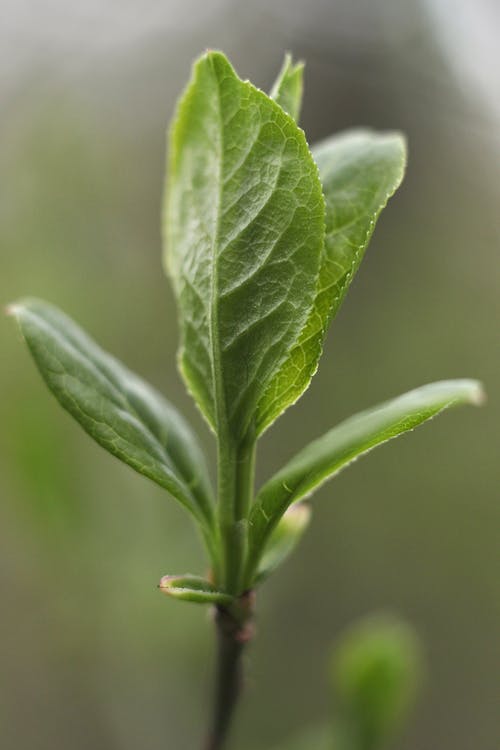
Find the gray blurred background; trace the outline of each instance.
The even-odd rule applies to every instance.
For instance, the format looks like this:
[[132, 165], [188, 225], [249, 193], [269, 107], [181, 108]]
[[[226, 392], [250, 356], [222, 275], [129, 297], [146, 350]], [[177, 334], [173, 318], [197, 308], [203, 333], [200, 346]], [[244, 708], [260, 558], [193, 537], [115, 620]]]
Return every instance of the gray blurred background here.
[[[173, 295], [161, 271], [159, 221], [165, 158], [164, 132], [194, 57], [209, 46], [224, 49], [241, 75], [268, 89], [287, 49], [307, 62], [303, 124], [310, 142], [353, 125], [403, 129], [409, 137], [410, 157], [407, 180], [382, 217], [366, 259], [331, 332], [320, 369], [308, 394], [261, 441], [258, 469], [261, 480], [303, 444], [351, 413], [424, 382], [455, 376], [483, 378], [490, 396], [486, 409], [456, 411], [364, 459], [318, 493], [312, 527], [297, 554], [262, 590], [259, 601], [259, 636], [251, 650], [247, 690], [233, 744], [240, 750], [263, 750], [323, 718], [329, 708], [325, 662], [332, 638], [352, 619], [375, 610], [397, 611], [417, 626], [428, 655], [428, 683], [412, 725], [398, 747], [496, 750], [500, 732], [498, 704], [499, 630], [499, 342], [500, 284], [499, 243], [500, 8], [496, 0], [277, 0], [273, 2], [114, 0], [77, 3], [72, 0], [2, 0], [0, 10], [1, 199], [0, 203], [1, 303], [29, 293], [64, 307], [107, 348], [165, 392], [200, 430], [211, 457], [212, 439], [185, 393], [174, 366], [177, 338]], [[144, 750], [197, 748], [206, 717], [212, 662], [212, 632], [206, 610], [165, 599], [154, 588], [162, 573], [203, 572], [204, 561], [189, 521], [163, 492], [108, 456], [79, 430], [46, 392], [10, 320], [1, 319], [0, 432], [0, 729], [2, 750]]]

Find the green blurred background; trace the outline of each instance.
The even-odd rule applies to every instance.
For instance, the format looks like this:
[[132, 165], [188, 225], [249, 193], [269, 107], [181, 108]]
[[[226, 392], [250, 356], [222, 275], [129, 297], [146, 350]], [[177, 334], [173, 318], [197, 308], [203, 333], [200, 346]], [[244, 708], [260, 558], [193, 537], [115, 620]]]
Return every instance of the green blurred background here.
[[[165, 392], [200, 430], [211, 457], [213, 441], [183, 389], [175, 365], [177, 338], [173, 295], [161, 271], [159, 221], [165, 157], [164, 132], [194, 57], [207, 47], [223, 48], [241, 75], [268, 89], [287, 49], [307, 61], [303, 125], [311, 142], [352, 125], [402, 129], [409, 136], [410, 160], [406, 182], [381, 219], [365, 261], [333, 328], [319, 371], [308, 394], [262, 440], [257, 471], [263, 480], [301, 445], [347, 415], [421, 383], [448, 377], [480, 377], [489, 393], [487, 408], [457, 410], [363, 460], [318, 493], [312, 527], [296, 555], [263, 589], [259, 599], [259, 635], [249, 657], [247, 690], [233, 744], [241, 750], [262, 750], [323, 717], [328, 708], [325, 661], [331, 639], [354, 618], [374, 610], [395, 610], [415, 624], [427, 647], [429, 680], [414, 722], [399, 746], [407, 748], [493, 749], [498, 747], [499, 581], [499, 340], [500, 288], [499, 239], [500, 10], [495, 0], [455, 3], [450, 0], [278, 0], [274, 2], [115, 0], [28, 2], [2, 1], [0, 30], [1, 102], [0, 300], [5, 303], [29, 293], [61, 305], [107, 348]], [[1, 319], [0, 468], [0, 730], [2, 750], [196, 748], [206, 717], [212, 662], [212, 632], [206, 610], [165, 599], [154, 588], [162, 573], [203, 572], [204, 561], [189, 520], [163, 492], [104, 453], [69, 419], [45, 389], [11, 321]]]

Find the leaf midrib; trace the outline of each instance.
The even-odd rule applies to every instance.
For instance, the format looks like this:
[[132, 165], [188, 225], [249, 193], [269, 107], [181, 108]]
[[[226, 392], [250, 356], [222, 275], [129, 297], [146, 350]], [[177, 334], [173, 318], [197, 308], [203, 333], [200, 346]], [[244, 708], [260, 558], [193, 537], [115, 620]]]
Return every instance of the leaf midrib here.
[[220, 89], [219, 82], [213, 59], [209, 58], [211, 70], [215, 86], [217, 103], [216, 109], [218, 122], [219, 137], [216, 144], [217, 154], [217, 164], [218, 172], [216, 180], [216, 217], [211, 246], [211, 264], [212, 268], [210, 294], [209, 323], [212, 377], [214, 386], [214, 397], [217, 440], [226, 443], [229, 439], [227, 427], [226, 399], [221, 375], [222, 371], [220, 345], [218, 334], [218, 308], [217, 301], [219, 294], [219, 285], [217, 255], [220, 229], [223, 182], [223, 122], [222, 118]]

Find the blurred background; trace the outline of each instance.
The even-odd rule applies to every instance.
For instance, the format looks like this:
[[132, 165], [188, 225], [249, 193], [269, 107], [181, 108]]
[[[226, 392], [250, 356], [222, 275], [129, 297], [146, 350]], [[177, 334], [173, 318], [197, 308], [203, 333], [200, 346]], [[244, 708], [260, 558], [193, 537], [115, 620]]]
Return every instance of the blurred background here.
[[[314, 503], [314, 522], [299, 551], [262, 590], [259, 600], [259, 636], [250, 652], [247, 689], [233, 743], [240, 750], [263, 750], [323, 718], [329, 707], [325, 661], [331, 640], [355, 617], [374, 611], [394, 611], [411, 620], [426, 645], [429, 681], [401, 748], [495, 749], [499, 738], [498, 686], [500, 606], [498, 585], [500, 370], [499, 317], [500, 8], [496, 0], [285, 0], [265, 1], [51, 0], [2, 0], [0, 11], [1, 200], [0, 204], [1, 304], [26, 294], [47, 298], [78, 320], [100, 343], [165, 392], [200, 430], [211, 457], [213, 442], [175, 372], [176, 316], [172, 294], [161, 270], [159, 220], [165, 158], [165, 128], [195, 56], [208, 46], [224, 49], [241, 75], [268, 90], [288, 49], [307, 62], [303, 124], [310, 142], [355, 125], [404, 130], [409, 137], [410, 157], [407, 180], [382, 217], [367, 256], [331, 332], [320, 369], [307, 395], [261, 441], [258, 470], [262, 480], [303, 444], [348, 415], [424, 382], [456, 376], [482, 378], [490, 395], [486, 409], [461, 409], [374, 453], [322, 489]], [[203, 572], [204, 560], [189, 520], [163, 492], [103, 452], [69, 418], [46, 391], [10, 319], [1, 318], [0, 507], [0, 729], [2, 750], [197, 748], [206, 717], [212, 665], [212, 632], [206, 610], [165, 599], [154, 588], [163, 573]]]

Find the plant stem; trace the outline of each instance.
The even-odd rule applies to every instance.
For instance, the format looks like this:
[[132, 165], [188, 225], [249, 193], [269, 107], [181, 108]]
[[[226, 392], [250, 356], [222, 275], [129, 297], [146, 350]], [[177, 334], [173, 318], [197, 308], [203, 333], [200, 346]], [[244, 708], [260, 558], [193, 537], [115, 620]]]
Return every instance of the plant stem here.
[[219, 439], [218, 452], [218, 476], [219, 480], [218, 497], [218, 513], [219, 531], [222, 544], [222, 579], [219, 583], [228, 593], [238, 596], [242, 593], [242, 582], [243, 568], [247, 545], [247, 516], [253, 493], [256, 438], [251, 434], [236, 444], [230, 439]]
[[212, 724], [208, 738], [203, 750], [220, 750], [224, 747], [241, 691], [243, 680], [242, 656], [246, 643], [252, 638], [253, 632], [252, 618], [254, 602], [254, 592], [248, 592], [239, 599], [235, 608], [230, 611], [221, 607], [217, 607], [215, 619], [217, 638], [217, 651], [216, 680]]

